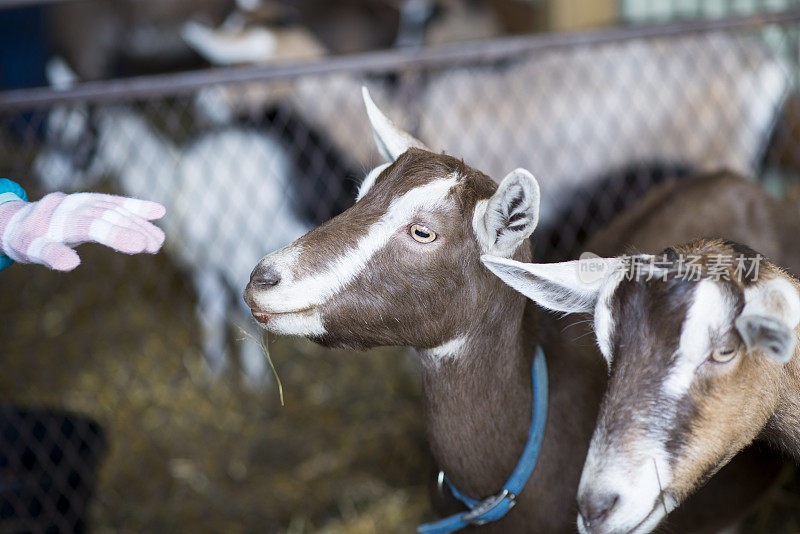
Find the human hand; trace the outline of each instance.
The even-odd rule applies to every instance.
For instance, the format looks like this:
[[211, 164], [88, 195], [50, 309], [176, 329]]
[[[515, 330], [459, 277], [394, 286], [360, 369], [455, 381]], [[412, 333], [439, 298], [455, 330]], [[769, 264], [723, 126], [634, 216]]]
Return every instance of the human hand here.
[[165, 208], [156, 202], [96, 193], [79, 193], [67, 195], [59, 192], [50, 194], [35, 202], [11, 201], [0, 204], [0, 252], [20, 263], [37, 263], [58, 271], [70, 271], [80, 264], [80, 257], [71, 247], [88, 242], [96, 242], [127, 254], [154, 253], [160, 249], [165, 237], [163, 231], [148, 221], [160, 219], [165, 213]]

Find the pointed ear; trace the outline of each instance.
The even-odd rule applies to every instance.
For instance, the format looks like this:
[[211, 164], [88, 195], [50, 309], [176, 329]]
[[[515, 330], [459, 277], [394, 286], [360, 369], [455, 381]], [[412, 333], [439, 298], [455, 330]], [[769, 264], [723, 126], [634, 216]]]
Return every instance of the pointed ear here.
[[366, 87], [362, 86], [362, 95], [365, 105], [368, 117], [372, 127], [374, 140], [380, 153], [387, 162], [393, 162], [411, 147], [429, 150], [423, 143], [404, 131], [400, 129], [381, 112], [379, 108], [374, 104]]
[[785, 278], [775, 278], [757, 286], [745, 289], [745, 306], [735, 322], [735, 326], [745, 343], [748, 351], [760, 350], [780, 362], [787, 362], [792, 358], [796, 344], [795, 329], [800, 321], [800, 296], [794, 286]]
[[539, 186], [533, 175], [525, 169], [515, 169], [502, 180], [493, 196], [487, 200], [478, 201], [473, 218], [473, 228], [483, 253], [510, 258], [522, 242], [532, 234], [538, 222], [540, 198]]
[[512, 259], [482, 255], [481, 260], [485, 266], [510, 286], [543, 307], [555, 311], [571, 313], [592, 312], [604, 280], [614, 272], [620, 263], [619, 258], [601, 258], [597, 257], [560, 263], [540, 264], [518, 262]]

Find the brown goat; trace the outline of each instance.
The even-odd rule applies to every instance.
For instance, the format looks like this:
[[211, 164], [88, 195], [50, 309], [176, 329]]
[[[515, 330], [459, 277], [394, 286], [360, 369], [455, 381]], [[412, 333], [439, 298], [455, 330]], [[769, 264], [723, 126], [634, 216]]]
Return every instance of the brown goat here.
[[[543, 445], [535, 471], [508, 516], [482, 528], [488, 532], [575, 532], [574, 497], [605, 380], [603, 365], [591, 342], [572, 341], [568, 324], [539, 313], [536, 307], [481, 266], [480, 255], [488, 253], [524, 261], [530, 258], [528, 238], [538, 222], [539, 187], [531, 174], [518, 168], [499, 184], [457, 159], [427, 150], [422, 143], [396, 128], [364, 95], [378, 148], [388, 161], [367, 174], [353, 207], [280, 250], [260, 260], [243, 295], [255, 317], [269, 332], [307, 337], [323, 345], [362, 349], [386, 344], [416, 347], [422, 359], [425, 411], [431, 448], [436, 461], [459, 490], [478, 499], [497, 493], [517, 463], [528, 436], [531, 414], [531, 363], [535, 347], [541, 344], [548, 359], [550, 388], [549, 412]], [[723, 526], [729, 519], [721, 510], [746, 510], [776, 475], [777, 463], [755, 453], [729, 466], [727, 476], [740, 483], [708, 487], [676, 514], [675, 525], [682, 532], [700, 532]], [[459, 509], [453, 499], [439, 510], [449, 513]]]
[[[523, 264], [506, 259], [484, 258], [484, 263], [506, 282], [546, 308], [562, 312], [593, 312], [596, 339], [610, 369], [610, 378], [582, 476], [578, 495], [580, 531], [590, 533], [649, 532], [673, 509], [757, 437], [773, 440], [797, 456], [796, 420], [797, 392], [793, 390], [799, 368], [796, 360], [784, 366], [763, 353], [783, 359], [793, 353], [800, 308], [796, 280], [747, 247], [722, 240], [700, 240], [683, 247], [670, 248], [656, 256], [644, 254], [613, 258], [589, 258], [556, 264]], [[647, 252], [698, 233], [757, 244], [797, 273], [800, 259], [790, 238], [799, 221], [792, 200], [779, 201], [765, 194], [758, 186], [728, 173], [718, 173], [681, 184], [667, 184], [650, 193], [639, 206], [620, 217], [588, 245], [605, 256], [620, 252], [614, 240]], [[687, 277], [687, 258], [691, 258], [693, 273]], [[754, 265], [757, 282], [742, 278], [742, 274], [753, 276]]]

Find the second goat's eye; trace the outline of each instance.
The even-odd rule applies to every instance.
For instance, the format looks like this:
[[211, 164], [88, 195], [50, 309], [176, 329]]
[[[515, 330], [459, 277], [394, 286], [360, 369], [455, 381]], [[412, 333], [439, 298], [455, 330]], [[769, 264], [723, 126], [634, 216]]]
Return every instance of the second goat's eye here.
[[711, 359], [715, 362], [720, 363], [726, 363], [732, 360], [736, 356], [737, 352], [736, 347], [727, 347], [723, 348], [714, 350], [711, 355]]
[[430, 243], [436, 239], [436, 233], [424, 226], [420, 224], [412, 224], [409, 228], [409, 232], [412, 237], [417, 241], [421, 243]]

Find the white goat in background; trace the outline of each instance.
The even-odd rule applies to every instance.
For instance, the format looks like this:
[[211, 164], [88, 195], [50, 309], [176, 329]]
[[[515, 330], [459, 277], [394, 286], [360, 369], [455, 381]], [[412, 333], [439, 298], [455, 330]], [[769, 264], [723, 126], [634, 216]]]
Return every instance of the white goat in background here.
[[[727, 168], [750, 177], [756, 173], [777, 117], [792, 83], [786, 63], [756, 38], [715, 32], [707, 34], [635, 40], [543, 50], [500, 65], [478, 64], [430, 71], [413, 92], [413, 100], [391, 80], [372, 79], [368, 85], [390, 114], [401, 117], [401, 126], [420, 134], [434, 150], [463, 155], [467, 163], [494, 176], [501, 176], [510, 160], [537, 171], [543, 194], [541, 221], [546, 227], [573, 199], [575, 191], [593, 185], [594, 180], [634, 164], [680, 166], [700, 171]], [[280, 97], [311, 127], [326, 133], [340, 152], [365, 165], [376, 162], [371, 146], [357, 141], [370, 133], [359, 119], [361, 103], [357, 97], [363, 79], [350, 73], [303, 77], [277, 94], [273, 84], [249, 91], [226, 90], [224, 95], [205, 103], [208, 110], [228, 119], [238, 113], [255, 115]], [[213, 61], [213, 50], [225, 51], [210, 33], [192, 45]], [[238, 53], [242, 62], [252, 58], [243, 46]], [[227, 110], [221, 114], [211, 103]]]
[[[534, 55], [516, 65], [493, 72], [465, 68], [443, 73], [432, 81], [424, 96], [419, 134], [458, 154], [466, 154], [469, 162], [492, 171], [511, 159], [537, 169], [537, 174], [546, 178], [542, 185], [550, 200], [542, 205], [544, 222], [573, 199], [571, 193], [588, 180], [635, 162], [663, 162], [687, 164], [697, 170], [727, 168], [749, 177], [755, 174], [791, 81], [787, 67], [754, 38], [718, 34], [634, 41], [560, 50]], [[462, 133], [488, 131], [483, 136]], [[515, 124], [514, 128], [497, 128], [504, 124]], [[448, 117], [458, 117], [458, 122], [447, 122]], [[480, 82], [466, 83], [477, 76]]]
[[[228, 356], [229, 324], [231, 320], [244, 328], [251, 328], [250, 314], [240, 299], [240, 290], [248, 281], [251, 268], [263, 254], [263, 250], [282, 246], [305, 233], [310, 228], [293, 212], [293, 189], [289, 181], [293, 166], [285, 150], [278, 140], [252, 128], [231, 127], [201, 135], [183, 146], [179, 146], [155, 130], [141, 114], [127, 106], [102, 107], [89, 115], [85, 105], [64, 105], [52, 109], [46, 125], [47, 144], [35, 160], [34, 171], [47, 190], [74, 190], [89, 187], [103, 176], [111, 176], [124, 194], [159, 201], [168, 208], [162, 226], [167, 236], [165, 250], [191, 273], [198, 298], [197, 309], [204, 331], [203, 349], [209, 365], [215, 372], [225, 367]], [[248, 381], [257, 385], [267, 377], [265, 357], [255, 343], [243, 343], [240, 364]], [[73, 79], [62, 67], [59, 86]]]
[[[686, 165], [698, 171], [728, 168], [749, 177], [755, 174], [792, 81], [786, 64], [755, 38], [714, 33], [704, 35], [628, 41], [539, 51], [503, 65], [481, 65], [433, 71], [414, 93], [412, 102], [404, 102], [402, 91], [393, 91], [391, 84], [370, 83], [370, 89], [400, 120], [397, 125], [415, 131], [434, 150], [463, 155], [465, 162], [493, 176], [501, 176], [510, 161], [535, 171], [542, 189], [541, 224], [549, 225], [564, 206], [574, 201], [574, 191], [591, 185], [594, 180], [633, 163]], [[362, 82], [350, 74], [301, 78], [292, 95], [293, 106], [308, 124], [327, 134], [356, 161], [372, 161], [371, 147], [355, 141], [370, 133], [364, 124], [358, 124], [358, 88]], [[333, 86], [338, 99], [334, 114], [321, 96]]]

